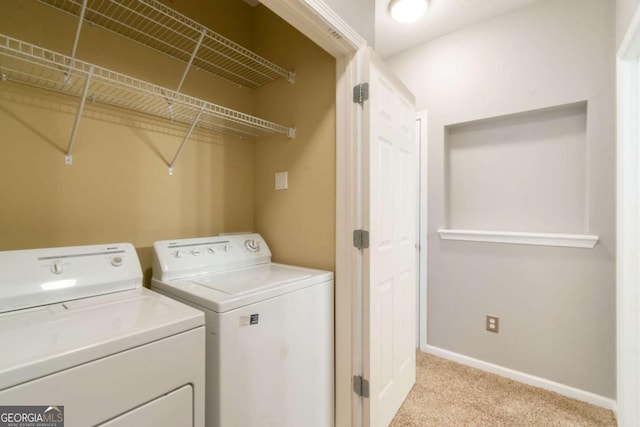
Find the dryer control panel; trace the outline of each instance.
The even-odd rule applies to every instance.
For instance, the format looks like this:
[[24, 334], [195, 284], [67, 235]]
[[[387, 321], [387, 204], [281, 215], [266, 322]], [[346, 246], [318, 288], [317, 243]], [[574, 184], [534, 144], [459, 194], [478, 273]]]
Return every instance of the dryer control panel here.
[[129, 243], [110, 244], [6, 251], [0, 253], [0, 313], [83, 298], [135, 288], [142, 286], [142, 272], [135, 248]]
[[153, 278], [164, 281], [224, 271], [271, 262], [271, 253], [264, 239], [258, 233], [248, 233], [199, 238], [159, 241], [154, 243], [153, 266]]

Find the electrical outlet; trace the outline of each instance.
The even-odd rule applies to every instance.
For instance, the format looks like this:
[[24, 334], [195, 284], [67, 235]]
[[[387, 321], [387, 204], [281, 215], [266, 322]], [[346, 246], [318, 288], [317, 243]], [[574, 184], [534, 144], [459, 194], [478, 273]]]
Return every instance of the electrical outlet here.
[[490, 332], [498, 333], [499, 331], [499, 317], [490, 315], [486, 315], [486, 330]]

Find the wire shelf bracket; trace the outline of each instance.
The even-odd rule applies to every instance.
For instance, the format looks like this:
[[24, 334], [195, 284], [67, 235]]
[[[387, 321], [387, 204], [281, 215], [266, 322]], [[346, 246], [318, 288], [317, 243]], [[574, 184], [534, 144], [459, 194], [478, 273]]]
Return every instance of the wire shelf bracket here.
[[[186, 69], [178, 85], [179, 91], [187, 73], [194, 66], [239, 85], [250, 88], [255, 88], [279, 78], [284, 77], [291, 83], [295, 83], [295, 72], [286, 69], [264, 58], [182, 14], [155, 0], [39, 0], [40, 2], [77, 17], [80, 26], [84, 20], [91, 25], [98, 26], [161, 52], [187, 64]], [[78, 26], [72, 53], [75, 56], [80, 30]]]
[[295, 137], [295, 127], [289, 127], [205, 101], [200, 99], [85, 62], [0, 34], [0, 85], [4, 82], [15, 82], [80, 98], [80, 103], [71, 134], [65, 158], [68, 165], [73, 162], [72, 156], [81, 119], [87, 98], [94, 104], [103, 104], [166, 120], [170, 122], [189, 126], [189, 130], [170, 166], [172, 167], [185, 144], [196, 127], [210, 132], [227, 134], [242, 138], [253, 138], [275, 133], [291, 138]]
[[90, 85], [93, 72], [93, 66], [89, 66], [89, 71], [86, 76], [85, 81], [83, 88], [79, 106], [71, 133], [67, 150], [65, 156], [65, 164], [72, 165], [73, 161], [72, 152], [74, 148], [78, 129], [82, 116], [88, 92]]
[[183, 148], [190, 137], [193, 131], [198, 123], [203, 112], [205, 108], [205, 105], [203, 105], [193, 122], [184, 138], [174, 156], [169, 166], [168, 171], [169, 175], [173, 175], [174, 171], [174, 166], [176, 161], [181, 153]]
[[197, 43], [193, 50], [193, 52], [189, 60], [186, 65], [184, 72], [177, 87], [176, 91], [180, 93], [182, 86], [191, 66], [192, 66], [195, 57], [199, 49], [206, 34], [203, 29]]
[[71, 57], [74, 58], [76, 57], [77, 49], [79, 42], [82, 25], [86, 12], [87, 0], [83, 0], [81, 5], [80, 10], [78, 17], [78, 22], [75, 35], [71, 53]]

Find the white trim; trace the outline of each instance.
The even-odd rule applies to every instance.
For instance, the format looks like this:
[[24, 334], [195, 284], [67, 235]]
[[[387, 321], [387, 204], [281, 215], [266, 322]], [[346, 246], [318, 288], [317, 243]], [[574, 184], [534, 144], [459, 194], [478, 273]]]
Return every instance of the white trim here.
[[353, 56], [357, 50], [365, 46], [368, 43], [322, 0], [261, 0], [262, 3], [321, 47], [336, 58]]
[[439, 229], [438, 232], [442, 240], [452, 240], [497, 243], [549, 246], [569, 247], [580, 248], [593, 248], [600, 238], [594, 235], [570, 234], [540, 233], [512, 232], [473, 230], [445, 229]]
[[638, 63], [640, 56], [640, 7], [639, 5], [626, 33], [617, 55], [617, 224], [617, 286], [616, 290], [617, 330], [617, 417], [619, 427], [640, 426], [640, 409], [637, 404], [640, 398], [640, 306], [640, 270], [638, 266], [640, 253], [640, 207], [639, 203], [640, 187], [640, 126], [638, 119], [640, 112], [640, 67]]
[[[351, 97], [351, 103], [355, 126], [354, 137], [351, 142], [354, 156], [350, 165], [354, 178], [351, 184], [355, 202], [352, 206], [352, 220], [353, 230], [360, 229], [365, 229], [365, 197], [364, 184], [366, 177], [364, 171], [364, 158], [363, 153], [365, 141], [368, 141], [368, 130], [364, 125], [364, 109], [359, 105], [354, 103]], [[356, 271], [352, 285], [353, 304], [351, 308], [353, 336], [352, 375], [364, 375], [364, 355], [365, 349], [364, 344], [365, 340], [364, 329], [364, 286], [366, 274], [364, 270], [366, 251], [355, 250], [356, 259], [354, 267]], [[365, 399], [352, 393], [351, 407], [352, 409], [351, 426], [365, 426]], [[365, 81], [364, 69], [367, 53], [367, 47], [359, 49], [354, 59], [352, 87]], [[353, 234], [349, 233], [343, 238], [350, 239]]]
[[347, 53], [356, 51], [366, 46], [367, 44], [366, 40], [362, 37], [325, 3], [321, 0], [304, 0], [307, 5], [316, 13], [330, 26], [333, 31], [337, 32], [348, 45]]
[[558, 393], [564, 396], [589, 403], [606, 409], [615, 410], [616, 402], [612, 399], [579, 389], [532, 375], [497, 365], [473, 358], [437, 347], [428, 345], [424, 352], [452, 361], [511, 379], [529, 385]]
[[625, 61], [629, 61], [640, 57], [640, 6], [638, 6], [630, 24], [621, 43], [617, 53], [618, 58]]
[[335, 385], [336, 401], [336, 426], [346, 426], [359, 425], [362, 411], [360, 407], [362, 400], [353, 393], [351, 379], [355, 372], [362, 372], [355, 361], [361, 360], [361, 315], [358, 309], [360, 302], [357, 285], [361, 281], [360, 252], [353, 247], [352, 231], [358, 228], [358, 193], [357, 142], [359, 126], [358, 111], [352, 102], [352, 88], [357, 80], [357, 57], [337, 59], [336, 138], [336, 284], [335, 292], [336, 322], [335, 332], [336, 346], [336, 381]]
[[428, 154], [427, 111], [421, 111], [416, 114], [416, 118], [418, 129], [417, 139], [419, 143], [418, 176], [418, 209], [419, 215], [417, 223], [419, 232], [417, 236], [417, 240], [419, 247], [418, 254], [419, 260], [417, 264], [418, 291], [417, 295], [418, 299], [418, 303], [417, 307], [418, 311], [416, 318], [418, 323], [417, 328], [417, 346], [423, 351], [427, 345], [427, 279], [428, 265], [427, 261], [428, 255], [428, 241], [427, 237], [428, 229]]

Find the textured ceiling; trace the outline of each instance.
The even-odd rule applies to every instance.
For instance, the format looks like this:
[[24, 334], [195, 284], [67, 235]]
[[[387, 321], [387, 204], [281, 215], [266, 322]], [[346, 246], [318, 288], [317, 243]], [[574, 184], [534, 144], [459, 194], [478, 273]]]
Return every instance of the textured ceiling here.
[[472, 24], [503, 14], [533, 3], [538, 0], [429, 0], [429, 6], [426, 12], [418, 21], [408, 24], [402, 24], [393, 20], [388, 11], [389, 0], [375, 0], [376, 13], [375, 32], [375, 50], [384, 58], [392, 56], [397, 53], [416, 46], [430, 40]]

